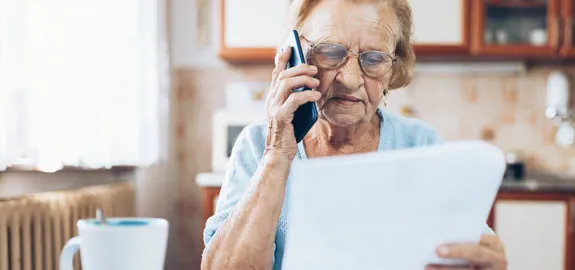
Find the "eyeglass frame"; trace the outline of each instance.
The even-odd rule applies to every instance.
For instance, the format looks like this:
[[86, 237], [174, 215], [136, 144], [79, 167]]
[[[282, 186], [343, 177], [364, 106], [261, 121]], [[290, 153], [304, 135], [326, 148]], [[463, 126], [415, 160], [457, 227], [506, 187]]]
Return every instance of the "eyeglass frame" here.
[[[349, 55], [357, 55], [358, 63], [362, 71], [367, 75], [371, 77], [378, 77], [369, 74], [364, 68], [361, 62], [361, 58], [364, 53], [373, 52], [379, 53], [388, 56], [391, 60], [391, 67], [389, 71], [391, 71], [397, 62], [397, 57], [394, 52], [390, 53], [375, 50], [359, 51], [350, 50], [345, 46], [341, 44], [337, 43], [329, 42], [317, 42], [311, 41], [302, 35], [298, 37], [307, 42], [309, 49], [306, 55], [306, 60], [314, 52], [314, 48], [319, 44], [328, 44], [340, 46], [346, 49], [346, 55], [341, 62], [336, 65], [336, 67], [322, 67], [329, 69], [336, 69], [342, 67], [349, 59]], [[386, 73], [381, 76], [388, 74]]]

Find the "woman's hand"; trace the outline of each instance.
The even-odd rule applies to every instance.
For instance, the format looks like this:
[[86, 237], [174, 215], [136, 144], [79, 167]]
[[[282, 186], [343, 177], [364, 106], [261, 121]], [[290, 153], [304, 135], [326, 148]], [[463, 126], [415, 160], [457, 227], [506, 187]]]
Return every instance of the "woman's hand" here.
[[291, 161], [295, 156], [297, 149], [292, 121], [294, 113], [299, 106], [308, 102], [315, 102], [320, 99], [321, 95], [319, 91], [306, 91], [293, 93], [292, 90], [305, 85], [313, 89], [319, 87], [319, 80], [312, 77], [318, 72], [317, 67], [304, 64], [302, 64], [292, 68], [286, 69], [292, 50], [288, 47], [276, 56], [275, 61], [276, 65], [273, 71], [272, 76], [271, 88], [266, 101], [268, 117], [268, 134], [266, 142], [266, 153], [271, 153], [280, 155], [287, 158]]
[[438, 255], [443, 258], [456, 259], [463, 259], [470, 262], [471, 266], [468, 267], [458, 268], [443, 266], [428, 266], [425, 270], [454, 270], [459, 269], [502, 270], [507, 270], [507, 261], [503, 244], [497, 236], [493, 235], [483, 234], [479, 244], [450, 244], [444, 245], [438, 248]]

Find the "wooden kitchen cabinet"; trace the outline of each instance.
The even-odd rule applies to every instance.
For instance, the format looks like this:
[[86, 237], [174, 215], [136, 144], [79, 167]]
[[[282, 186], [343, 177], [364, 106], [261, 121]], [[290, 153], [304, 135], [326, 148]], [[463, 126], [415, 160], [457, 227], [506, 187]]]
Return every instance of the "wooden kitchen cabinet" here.
[[287, 32], [283, 27], [284, 18], [288, 11], [290, 0], [220, 0], [220, 41], [219, 56], [223, 59], [230, 62], [273, 62], [277, 47], [281, 46], [283, 40]]
[[449, 55], [465, 54], [469, 53], [470, 43], [469, 25], [470, 19], [469, 0], [442, 0], [440, 5], [436, 1], [422, 0], [408, 0], [412, 8], [413, 18], [413, 45], [417, 56], [450, 54]]
[[575, 4], [575, 0], [562, 0], [561, 17], [562, 27], [562, 42], [560, 52], [561, 56], [565, 58], [571, 58], [575, 57]]
[[[290, 0], [220, 0], [220, 40], [219, 57], [229, 62], [267, 62], [272, 63], [276, 52], [276, 48], [282, 44], [288, 29], [284, 29], [282, 23], [289, 8]], [[440, 6], [435, 1], [423, 0], [409, 0], [413, 13], [414, 49], [417, 56], [438, 55], [455, 55], [468, 54], [470, 41], [469, 26], [470, 19], [469, 0], [444, 0]]]
[[221, 187], [203, 187], [202, 190], [203, 210], [203, 214], [204, 224], [207, 222], [208, 218], [214, 214], [216, 210], [217, 201], [219, 196], [220, 191]]
[[561, 36], [561, 17], [559, 11], [562, 0], [471, 0], [472, 4], [471, 38], [472, 42], [471, 50], [474, 55], [484, 56], [488, 55], [504, 57], [509, 56], [532, 57], [554, 57], [558, 55]]
[[573, 248], [574, 235], [573, 230], [575, 225], [573, 221], [574, 215], [574, 198], [568, 195], [554, 194], [506, 193], [504, 192], [499, 194], [492, 211], [491, 220], [491, 226], [504, 243], [507, 257], [509, 262], [509, 270], [537, 270], [541, 269], [552, 270], [571, 270], [575, 268], [574, 261], [575, 255]]
[[[564, 59], [575, 58], [575, 0], [443, 0], [439, 6], [436, 1], [422, 0], [409, 0], [413, 14], [413, 45], [417, 56], [421, 59], [437, 56], [453, 56], [468, 60], [481, 59]], [[288, 29], [284, 29], [283, 21], [288, 11], [291, 0], [220, 0], [220, 41], [219, 56], [229, 62], [261, 62], [272, 63], [278, 46], [282, 44]]]

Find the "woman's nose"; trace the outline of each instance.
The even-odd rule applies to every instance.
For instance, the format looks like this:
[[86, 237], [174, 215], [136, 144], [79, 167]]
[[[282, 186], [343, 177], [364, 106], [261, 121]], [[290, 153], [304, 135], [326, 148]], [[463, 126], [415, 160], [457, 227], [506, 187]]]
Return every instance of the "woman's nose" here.
[[348, 89], [357, 89], [363, 86], [364, 81], [363, 78], [362, 70], [359, 64], [357, 57], [350, 57], [347, 61], [338, 71], [336, 78], [336, 80]]

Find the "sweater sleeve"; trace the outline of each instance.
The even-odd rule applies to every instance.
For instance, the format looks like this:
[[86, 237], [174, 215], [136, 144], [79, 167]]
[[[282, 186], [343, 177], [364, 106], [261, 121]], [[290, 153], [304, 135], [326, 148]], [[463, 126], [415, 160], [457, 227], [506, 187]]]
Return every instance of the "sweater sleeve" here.
[[245, 128], [238, 136], [233, 146], [228, 165], [218, 198], [214, 214], [206, 221], [205, 228], [203, 232], [203, 239], [205, 247], [204, 253], [214, 236], [222, 225], [226, 220], [236, 205], [245, 195], [248, 192], [252, 182], [252, 178], [258, 168], [265, 146], [265, 128], [260, 124], [253, 124]]

